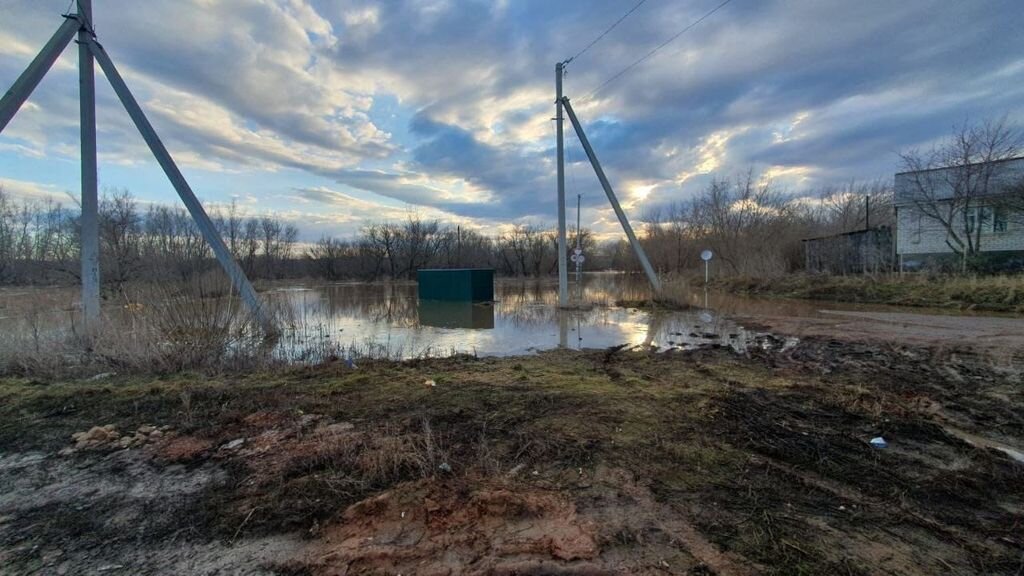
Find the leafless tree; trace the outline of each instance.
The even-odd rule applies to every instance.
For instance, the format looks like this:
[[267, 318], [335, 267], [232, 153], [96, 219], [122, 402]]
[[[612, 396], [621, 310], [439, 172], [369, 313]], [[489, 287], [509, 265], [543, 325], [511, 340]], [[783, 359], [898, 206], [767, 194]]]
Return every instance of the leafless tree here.
[[140, 256], [139, 244], [141, 237], [141, 220], [134, 197], [125, 189], [116, 190], [100, 199], [99, 209], [100, 265], [106, 280], [118, 287], [135, 278], [141, 268], [142, 262]]
[[336, 280], [341, 278], [345, 275], [345, 271], [342, 267], [346, 256], [351, 254], [351, 247], [349, 243], [325, 235], [306, 251], [306, 256], [313, 264], [316, 275], [329, 280]]
[[1006, 209], [1006, 160], [1021, 155], [1022, 132], [1004, 118], [971, 125], [966, 123], [956, 128], [948, 139], [926, 152], [911, 151], [900, 154], [909, 189], [905, 191], [917, 213], [940, 227], [944, 232], [946, 245], [960, 258], [962, 270], [966, 271], [969, 262], [975, 259], [982, 249], [982, 231], [986, 223], [999, 216], [998, 211]]

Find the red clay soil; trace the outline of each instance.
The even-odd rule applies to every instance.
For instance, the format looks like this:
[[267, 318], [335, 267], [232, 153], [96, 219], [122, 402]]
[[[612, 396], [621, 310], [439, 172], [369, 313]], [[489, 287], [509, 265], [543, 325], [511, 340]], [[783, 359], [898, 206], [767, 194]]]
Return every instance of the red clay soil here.
[[[317, 540], [289, 567], [321, 576], [348, 576], [364, 574], [471, 575], [570, 575], [698, 573], [744, 576], [761, 572], [761, 568], [737, 555], [723, 552], [701, 534], [679, 511], [656, 502], [649, 491], [630, 480], [625, 471], [602, 468], [591, 478], [582, 478], [587, 496], [578, 501], [587, 508], [581, 511], [565, 491], [547, 490], [523, 483], [465, 478], [408, 482], [349, 507], [342, 515], [319, 531]], [[630, 535], [630, 547], [623, 547], [622, 535]]]
[[495, 486], [470, 485], [461, 480], [408, 483], [353, 505], [344, 512], [340, 521], [324, 529], [322, 536], [309, 552], [309, 567], [315, 574], [336, 575], [391, 573], [433, 575], [464, 574], [520, 574], [543, 573], [588, 574], [608, 572], [589, 562], [598, 555], [597, 528], [594, 523], [580, 518], [573, 504], [562, 495], [537, 491], [515, 491]]

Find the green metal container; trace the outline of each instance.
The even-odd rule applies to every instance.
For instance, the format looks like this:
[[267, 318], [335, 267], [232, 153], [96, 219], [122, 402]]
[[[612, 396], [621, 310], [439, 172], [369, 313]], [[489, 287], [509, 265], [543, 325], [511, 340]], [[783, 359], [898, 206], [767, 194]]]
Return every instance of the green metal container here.
[[417, 271], [418, 289], [418, 297], [423, 300], [464, 301], [475, 302], [494, 301], [494, 269], [422, 269]]

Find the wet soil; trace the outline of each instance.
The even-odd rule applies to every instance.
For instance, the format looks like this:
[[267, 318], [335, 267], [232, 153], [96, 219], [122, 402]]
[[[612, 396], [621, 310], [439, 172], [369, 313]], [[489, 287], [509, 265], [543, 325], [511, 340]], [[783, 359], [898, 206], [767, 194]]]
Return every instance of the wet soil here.
[[[114, 377], [104, 381], [52, 382], [0, 379], [0, 574], [1021, 574], [1024, 566], [1024, 465], [1012, 456], [1024, 446], [1024, 387], [1016, 360], [994, 365], [990, 356], [964, 347], [929, 348], [807, 338], [792, 347], [738, 354], [723, 348], [655, 353], [621, 350], [546, 353], [523, 358], [457, 358], [309, 368], [227, 376]], [[169, 427], [167, 433], [124, 450], [113, 441], [76, 449], [70, 435], [104, 424], [126, 432], [148, 425]], [[874, 437], [885, 437], [887, 448], [871, 446]]]
[[755, 311], [737, 312], [736, 320], [747, 327], [758, 327], [778, 333], [800, 337], [839, 338], [846, 340], [871, 341], [882, 343], [924, 346], [962, 346], [967, 343], [974, 349], [984, 351], [996, 357], [1020, 355], [1024, 349], [1024, 317], [980, 316], [899, 312], [893, 311], [866, 311], [831, 309], [824, 303], [820, 309], [791, 312], [781, 310], [776, 314], [767, 305]]

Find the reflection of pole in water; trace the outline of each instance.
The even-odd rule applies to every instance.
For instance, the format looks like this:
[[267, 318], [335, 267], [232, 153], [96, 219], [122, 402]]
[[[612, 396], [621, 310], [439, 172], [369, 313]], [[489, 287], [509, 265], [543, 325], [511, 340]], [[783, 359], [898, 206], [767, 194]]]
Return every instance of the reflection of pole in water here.
[[571, 259], [575, 264], [575, 272], [577, 295], [577, 305], [582, 304], [583, 294], [581, 279], [581, 269], [585, 259], [583, 255], [581, 244], [581, 200], [582, 194], [577, 194], [577, 217], [576, 244], [573, 255]]
[[577, 312], [576, 317], [576, 321], [577, 343], [577, 348], [582, 350], [582, 343], [583, 339], [581, 331], [581, 314]]
[[559, 336], [559, 348], [566, 348], [568, 345], [568, 318], [565, 311], [561, 310], [558, 310]]
[[648, 328], [643, 344], [647, 348], [651, 347], [657, 335], [661, 330], [664, 324], [665, 316], [662, 314], [655, 312], [649, 313]]

